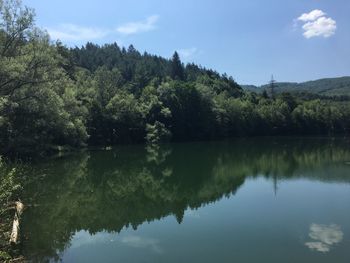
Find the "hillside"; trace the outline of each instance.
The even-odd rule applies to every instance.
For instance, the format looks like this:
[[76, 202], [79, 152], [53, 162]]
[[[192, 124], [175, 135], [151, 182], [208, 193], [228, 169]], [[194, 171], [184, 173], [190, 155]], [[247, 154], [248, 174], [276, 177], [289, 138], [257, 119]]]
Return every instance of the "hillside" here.
[[[298, 93], [305, 92], [312, 93], [320, 95], [329, 96], [335, 96], [350, 95], [350, 77], [340, 77], [338, 78], [327, 78], [299, 83], [287, 82], [280, 82], [276, 83], [277, 87], [276, 88], [276, 92], [279, 93], [285, 92]], [[243, 89], [259, 93], [263, 92], [264, 89], [269, 87], [266, 85], [258, 86], [250, 85], [242, 85]]]
[[[13, 6], [6, 6], [13, 14], [4, 16], [0, 9], [0, 154], [10, 156], [46, 154], [53, 151], [90, 146], [109, 146], [128, 143], [142, 143], [155, 144], [171, 141], [188, 141], [218, 139], [242, 136], [289, 135], [330, 135], [350, 132], [350, 105], [347, 100], [338, 101], [334, 98], [319, 100], [320, 95], [292, 96], [284, 94], [280, 96], [269, 96], [244, 92], [231, 76], [194, 64], [184, 64], [176, 51], [170, 59], [139, 51], [132, 45], [126, 48], [113, 44], [97, 45], [90, 42], [81, 47], [69, 48], [60, 43], [51, 41], [49, 35], [35, 26], [34, 13], [29, 10], [23, 13], [16, 0]], [[323, 80], [298, 84], [288, 83], [279, 83], [279, 90], [311, 91], [323, 94], [341, 94], [349, 89], [350, 77], [332, 80]]]

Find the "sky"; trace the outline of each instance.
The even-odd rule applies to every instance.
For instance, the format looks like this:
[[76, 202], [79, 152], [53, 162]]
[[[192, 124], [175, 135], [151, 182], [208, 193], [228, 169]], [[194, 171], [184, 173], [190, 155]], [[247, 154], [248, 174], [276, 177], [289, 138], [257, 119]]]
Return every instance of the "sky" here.
[[84, 0], [23, 0], [24, 4], [35, 9], [37, 26], [47, 30], [53, 40], [59, 39], [69, 47], [82, 46], [88, 41], [99, 44], [116, 42], [121, 46], [134, 45], [137, 50], [170, 58], [176, 49], [184, 63], [192, 62], [232, 76], [238, 83], [259, 85], [266, 84], [273, 74], [276, 81], [286, 81], [299, 82], [329, 77], [350, 76], [350, 0], [199, 0], [178, 0], [174, 1], [164, 0]]

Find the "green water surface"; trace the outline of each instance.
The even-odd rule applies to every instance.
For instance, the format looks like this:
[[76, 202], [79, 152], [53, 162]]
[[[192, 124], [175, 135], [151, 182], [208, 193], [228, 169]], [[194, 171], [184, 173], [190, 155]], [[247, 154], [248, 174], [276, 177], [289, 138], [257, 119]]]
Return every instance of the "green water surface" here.
[[135, 146], [120, 146], [108, 151], [86, 151], [43, 161], [32, 166], [31, 183], [25, 188], [25, 199], [31, 204], [25, 211], [22, 229], [24, 254], [34, 262], [143, 262], [147, 263], [166, 262], [199, 262], [240, 262], [296, 262], [301, 263], [350, 262], [350, 142], [344, 139], [296, 138], [261, 138], [257, 139], [244, 139], [222, 142], [204, 142], [172, 144], [155, 147]]

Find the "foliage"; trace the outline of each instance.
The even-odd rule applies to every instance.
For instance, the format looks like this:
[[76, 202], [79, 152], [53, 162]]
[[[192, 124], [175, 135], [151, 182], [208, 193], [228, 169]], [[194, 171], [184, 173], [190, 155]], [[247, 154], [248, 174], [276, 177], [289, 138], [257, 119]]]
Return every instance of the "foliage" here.
[[[115, 43], [101, 46], [89, 43], [82, 47], [68, 48], [58, 42], [52, 44], [47, 33], [35, 27], [33, 10], [22, 6], [19, 0], [0, 1], [0, 152], [8, 155], [41, 154], [62, 146], [79, 147], [86, 145], [110, 145], [122, 143], [151, 142], [216, 139], [234, 136], [304, 134], [320, 134], [327, 135], [350, 132], [350, 107], [347, 96], [333, 97], [304, 93], [280, 93], [276, 87], [277, 95], [270, 98], [267, 93], [260, 94], [243, 91], [231, 76], [192, 64], [183, 65], [177, 52], [169, 59], [137, 51], [132, 45], [127, 48], [120, 47]], [[307, 83], [320, 86], [323, 90], [331, 81]]]
[[1, 262], [12, 259], [11, 255], [16, 254], [14, 250], [10, 248], [8, 242], [9, 238], [9, 234], [13, 217], [13, 209], [9, 209], [11, 203], [18, 199], [22, 192], [22, 186], [19, 180], [20, 173], [19, 172], [19, 168], [14, 168], [4, 162], [0, 155], [0, 219], [1, 217], [0, 226], [0, 260]]
[[164, 142], [169, 140], [171, 136], [171, 132], [166, 128], [164, 124], [158, 121], [155, 121], [155, 123], [153, 125], [149, 124], [146, 125], [146, 130], [147, 134], [146, 137], [146, 141], [152, 144], [156, 144], [160, 142]]
[[3, 152], [11, 154], [39, 151], [46, 149], [53, 144], [61, 144], [80, 145], [87, 137], [83, 116], [87, 112], [80, 104], [76, 98], [77, 94], [75, 84], [67, 75], [61, 66], [63, 58], [59, 54], [55, 45], [50, 44], [48, 35], [35, 27], [33, 11], [20, 5], [20, 1], [2, 1], [0, 7], [0, 97], [0, 125], [1, 137], [0, 146]]
[[15, 200], [18, 197], [21, 190], [21, 186], [19, 182], [18, 181], [18, 171], [14, 168], [9, 168], [3, 161], [1, 157], [0, 158], [0, 203], [1, 205], [0, 210], [0, 214], [4, 213], [6, 209], [6, 205], [10, 202]]

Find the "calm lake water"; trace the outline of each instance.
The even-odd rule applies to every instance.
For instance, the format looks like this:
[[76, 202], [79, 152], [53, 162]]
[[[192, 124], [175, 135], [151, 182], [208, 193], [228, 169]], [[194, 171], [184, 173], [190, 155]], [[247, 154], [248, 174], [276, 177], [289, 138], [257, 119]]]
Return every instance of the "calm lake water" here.
[[26, 256], [36, 262], [60, 261], [67, 262], [148, 262], [152, 263], [159, 262], [241, 262], [299, 262], [338, 262], [350, 263], [350, 144], [348, 140], [338, 139], [263, 138], [259, 139], [244, 139], [225, 142], [201, 142], [164, 145], [160, 147], [128, 146], [117, 147], [109, 151], [88, 151], [50, 160], [33, 166], [32, 177], [36, 179], [26, 187], [26, 200], [31, 206], [25, 211], [22, 230], [24, 240], [23, 249]]

